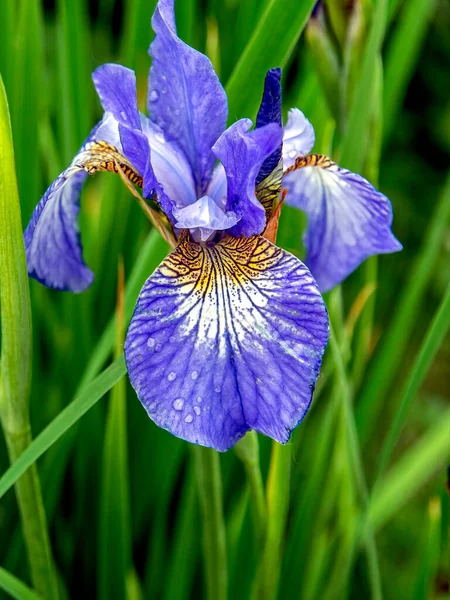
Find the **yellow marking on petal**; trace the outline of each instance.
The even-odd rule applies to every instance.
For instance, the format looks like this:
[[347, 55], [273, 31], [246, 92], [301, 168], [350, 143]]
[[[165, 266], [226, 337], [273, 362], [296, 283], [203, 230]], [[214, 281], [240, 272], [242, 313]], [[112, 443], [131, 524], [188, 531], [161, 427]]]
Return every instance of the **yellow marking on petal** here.
[[281, 159], [276, 168], [263, 180], [256, 186], [256, 197], [263, 206], [266, 212], [266, 221], [268, 221], [278, 204], [281, 188], [282, 174], [283, 176], [282, 165], [282, 161]]
[[329, 168], [335, 164], [330, 158], [325, 155], [319, 154], [308, 154], [310, 155], [297, 157], [293, 165], [284, 171], [284, 175], [304, 167], [310, 167]]
[[129, 181], [139, 187], [142, 187], [143, 179], [130, 162], [119, 152], [117, 148], [103, 141], [93, 141], [86, 144], [81, 153], [77, 156], [76, 165], [91, 175], [99, 171], [106, 171], [119, 173], [119, 168]]

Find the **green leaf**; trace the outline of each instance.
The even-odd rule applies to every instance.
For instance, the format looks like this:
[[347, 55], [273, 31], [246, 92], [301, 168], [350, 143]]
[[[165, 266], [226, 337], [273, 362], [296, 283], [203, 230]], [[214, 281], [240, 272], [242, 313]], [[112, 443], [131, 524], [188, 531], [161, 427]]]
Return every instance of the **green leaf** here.
[[100, 375], [93, 381], [85, 387], [83, 391], [40, 433], [30, 445], [2, 476], [0, 480], [0, 498], [5, 494], [25, 471], [75, 423], [125, 375], [127, 369], [122, 355], [117, 359]]
[[388, 48], [386, 55], [384, 100], [384, 138], [388, 138], [393, 128], [395, 119], [401, 107], [407, 87], [417, 63], [420, 50], [430, 23], [430, 18], [436, 8], [436, 0], [413, 0], [404, 3], [401, 13], [399, 24], [394, 30], [393, 36]]
[[450, 411], [448, 410], [442, 414], [442, 418], [432, 427], [428, 429], [419, 441], [411, 448], [407, 450], [381, 481], [369, 505], [368, 518], [376, 530], [382, 527], [404, 506], [414, 497], [423, 486], [434, 474], [439, 467], [444, 475], [446, 459], [450, 450], [450, 437], [449, 433]]
[[0, 588], [9, 594], [9, 595], [17, 600], [43, 600], [43, 598], [13, 575], [1, 567], [0, 568]]
[[264, 76], [270, 68], [285, 66], [307, 22], [316, 0], [305, 0], [300, 3], [296, 0], [271, 0], [262, 15], [226, 86], [229, 109], [229, 121], [234, 122], [237, 118], [246, 117], [254, 119], [262, 96]]
[[373, 97], [373, 91], [375, 83], [374, 75], [378, 57], [381, 51], [386, 26], [387, 10], [387, 0], [377, 0], [367, 44], [362, 64], [360, 77], [353, 95], [348, 121], [340, 152], [340, 162], [342, 166], [356, 172], [360, 172], [363, 165], [371, 118], [373, 108], [371, 103], [366, 100]]
[[392, 322], [380, 343], [379, 348], [366, 376], [366, 384], [360, 394], [360, 401], [356, 409], [356, 415], [359, 434], [362, 442], [366, 442], [376, 426], [387, 394], [394, 380], [404, 353], [405, 348], [411, 334], [411, 326], [433, 273], [433, 269], [441, 251], [443, 241], [447, 231], [450, 214], [450, 175], [449, 175], [418, 254], [409, 279], [396, 303], [396, 308]]

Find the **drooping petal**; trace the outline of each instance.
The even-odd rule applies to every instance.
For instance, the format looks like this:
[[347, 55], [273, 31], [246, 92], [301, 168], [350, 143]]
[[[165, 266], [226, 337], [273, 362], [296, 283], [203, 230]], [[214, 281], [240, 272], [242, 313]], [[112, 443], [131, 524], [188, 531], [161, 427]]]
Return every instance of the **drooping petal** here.
[[287, 188], [286, 203], [305, 211], [308, 217], [308, 225], [305, 237], [307, 253], [306, 261], [322, 292], [327, 291], [342, 281], [368, 257], [377, 254], [395, 252], [403, 248], [391, 231], [392, 219], [391, 202], [364, 178], [340, 167], [322, 155], [312, 155], [298, 160], [292, 170], [284, 174], [283, 187]]
[[141, 128], [136, 91], [136, 78], [135, 74], [132, 70], [117, 64], [109, 63], [101, 66], [96, 69], [92, 75], [92, 79], [104, 110], [110, 112], [118, 122], [125, 124], [132, 128], [137, 129]]
[[[282, 101], [281, 78], [281, 69], [277, 68], [268, 71], [265, 78], [263, 97], [261, 103], [257, 116], [255, 128], [259, 128], [271, 123], [275, 123], [282, 127]], [[282, 143], [278, 148], [265, 160], [257, 176], [256, 181], [257, 185], [272, 173], [279, 165], [282, 153]]]
[[136, 82], [136, 76], [132, 70], [117, 64], [106, 64], [97, 68], [92, 75], [93, 81], [104, 109], [111, 112], [119, 124], [119, 131], [122, 149], [124, 154], [128, 159], [143, 176], [143, 193], [145, 198], [156, 197], [159, 205], [172, 222], [173, 220], [172, 209], [174, 204], [164, 189], [163, 184], [156, 177], [150, 152], [149, 138], [143, 130], [143, 124], [146, 120], [141, 118], [138, 108]]
[[288, 121], [284, 129], [283, 144], [283, 165], [285, 170], [294, 164], [296, 157], [307, 155], [313, 148], [315, 140], [315, 135], [313, 127], [309, 121], [299, 109], [295, 108], [289, 110], [288, 117]]
[[88, 174], [92, 174], [99, 170], [117, 171], [119, 167], [132, 182], [142, 186], [142, 180], [134, 168], [113, 144], [119, 144], [118, 123], [111, 114], [106, 114], [102, 122], [96, 126], [69, 167], [51, 184], [34, 211], [24, 235], [27, 264], [29, 275], [49, 287], [56, 289], [75, 292], [81, 292], [92, 283], [93, 275], [83, 260], [81, 243], [77, 219], [79, 211], [81, 188]]
[[204, 196], [194, 203], [181, 209], [174, 210], [174, 215], [176, 219], [175, 226], [179, 229], [189, 229], [194, 240], [198, 242], [205, 242], [217, 231], [223, 231], [231, 228], [237, 222], [237, 218], [235, 214], [230, 212], [226, 213], [210, 196]]
[[214, 153], [224, 166], [227, 177], [227, 199], [226, 210], [231, 211], [237, 215], [239, 222], [230, 231], [231, 235], [238, 236], [249, 236], [263, 232], [266, 220], [264, 207], [257, 199], [255, 193], [255, 183], [256, 177], [265, 159], [272, 154], [281, 143], [282, 130], [275, 122], [249, 132], [252, 122], [248, 119], [241, 119], [235, 123], [224, 132], [213, 147]]
[[184, 43], [177, 37], [175, 29], [173, 0], [159, 0], [151, 22], [156, 36], [150, 48], [150, 53], [153, 59], [149, 77], [148, 109], [150, 117], [161, 129], [168, 140], [176, 143], [186, 155], [192, 170], [198, 197], [205, 193], [214, 166], [215, 158], [211, 150], [212, 146], [224, 130], [227, 116], [227, 105], [226, 96], [210, 61], [207, 57]]
[[131, 383], [152, 420], [178, 437], [223, 451], [229, 448], [251, 428], [285, 444], [291, 432], [308, 410], [328, 335], [328, 321], [325, 306], [310, 272], [298, 259], [259, 236], [243, 239], [227, 236], [218, 244], [210, 247], [184, 241], [163, 262], [145, 284], [140, 294], [126, 339], [125, 356]]

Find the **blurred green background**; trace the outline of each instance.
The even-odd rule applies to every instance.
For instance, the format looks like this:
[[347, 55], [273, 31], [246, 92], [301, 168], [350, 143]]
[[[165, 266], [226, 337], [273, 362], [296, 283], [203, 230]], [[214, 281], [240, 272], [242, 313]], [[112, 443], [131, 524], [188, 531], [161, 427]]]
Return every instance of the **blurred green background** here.
[[[390, 197], [394, 210], [394, 232], [405, 248], [401, 253], [370, 260], [326, 298], [333, 324], [336, 353], [328, 348], [312, 411], [293, 435], [290, 489], [286, 487], [287, 517], [282, 536], [278, 598], [369, 598], [404, 599], [449, 598], [449, 507], [445, 483], [450, 443], [450, 336], [434, 344], [435, 358], [420, 374], [416, 360], [450, 280], [450, 183], [446, 178], [450, 149], [450, 4], [445, 0], [330, 0], [302, 32], [314, 2], [263, 0], [177, 0], [176, 7], [179, 36], [209, 56], [230, 96], [230, 122], [243, 115], [254, 119], [266, 69], [283, 65], [284, 110], [297, 105], [316, 126], [316, 152], [332, 153], [343, 166], [362, 172]], [[199, 506], [191, 446], [154, 427], [130, 387], [124, 386], [97, 404], [38, 461], [53, 551], [63, 591], [70, 598], [205, 598]], [[1, 0], [0, 68], [9, 100], [24, 228], [48, 184], [66, 167], [102, 112], [91, 81], [91, 72], [103, 62], [118, 62], [136, 70], [141, 108], [145, 111], [151, 16], [156, 2], [149, 0], [18, 0]], [[96, 276], [93, 286], [80, 296], [54, 292], [31, 280], [33, 328], [32, 428], [35, 436], [72, 400], [78, 390], [110, 362], [113, 352], [118, 260], [123, 257], [127, 285], [126, 316], [128, 320], [141, 284], [168, 252], [120, 181], [114, 175], [104, 174], [88, 182], [82, 198], [81, 225], [86, 260]], [[221, 456], [230, 598], [250, 598], [260, 548], [254, 543], [248, 487], [243, 467], [233, 450]], [[0, 501], [0, 565], [31, 586], [14, 493], [10, 490]], [[279, 244], [301, 257], [303, 218], [285, 207], [279, 231]], [[271, 452], [271, 441], [260, 437], [262, 473], [266, 480]], [[364, 64], [377, 22], [381, 36], [364, 75]], [[9, 463], [3, 439], [0, 443], [0, 474]], [[387, 440], [392, 440], [393, 452], [379, 468]], [[372, 547], [358, 529], [368, 521]], [[380, 24], [381, 4], [386, 10], [386, 27]], [[340, 406], [345, 395], [350, 414]]]

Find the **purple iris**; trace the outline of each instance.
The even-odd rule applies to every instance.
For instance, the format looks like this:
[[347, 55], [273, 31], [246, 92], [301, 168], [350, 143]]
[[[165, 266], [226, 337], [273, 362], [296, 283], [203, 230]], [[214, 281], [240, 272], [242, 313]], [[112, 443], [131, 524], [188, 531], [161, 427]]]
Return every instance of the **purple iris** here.
[[[83, 261], [77, 221], [81, 188], [87, 176], [99, 170], [115, 171], [143, 190], [143, 197], [157, 202], [161, 223], [177, 241], [176, 247], [147, 280], [138, 298], [125, 343], [125, 357], [131, 382], [152, 421], [175, 435], [198, 444], [226, 451], [251, 428], [284, 444], [308, 410], [328, 336], [328, 316], [320, 293], [339, 283], [369, 255], [401, 249], [390, 230], [392, 215], [389, 201], [361, 177], [339, 168], [326, 157], [308, 154], [314, 142], [314, 129], [299, 110], [291, 110], [286, 128], [282, 130], [280, 69], [273, 69], [267, 74], [262, 102], [253, 131], [251, 121], [243, 119], [226, 128], [227, 98], [208, 58], [181, 41], [176, 35], [173, 0], [159, 0], [152, 21], [156, 36], [149, 51], [153, 59], [149, 77], [148, 118], [138, 112], [135, 73], [119, 65], [107, 64], [94, 71], [93, 79], [105, 113], [67, 169], [49, 187], [34, 212], [24, 235], [29, 275], [55, 289], [81, 292], [90, 285], [94, 276]], [[282, 186], [288, 190], [286, 201], [307, 212], [309, 223], [306, 236], [309, 270], [302, 262], [270, 241], [280, 207]]]

